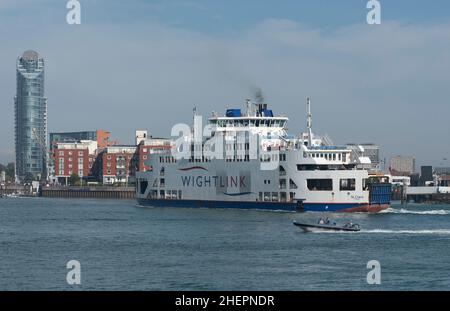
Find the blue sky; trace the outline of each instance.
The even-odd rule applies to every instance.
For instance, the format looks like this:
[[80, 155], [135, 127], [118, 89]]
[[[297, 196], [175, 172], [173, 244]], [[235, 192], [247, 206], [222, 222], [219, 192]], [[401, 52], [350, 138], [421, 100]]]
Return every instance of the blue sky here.
[[244, 99], [252, 96], [255, 87], [260, 87], [274, 110], [289, 115], [291, 132], [297, 133], [304, 128], [304, 97], [312, 96], [315, 130], [320, 133], [328, 133], [336, 143], [359, 142], [374, 142], [381, 145], [383, 156], [388, 157], [398, 154], [415, 155], [419, 164], [448, 165], [442, 158], [450, 158], [449, 122], [450, 108], [450, 2], [441, 0], [428, 1], [410, 0], [382, 1], [382, 25], [372, 27], [366, 23], [366, 0], [328, 1], [289, 1], [141, 0], [82, 0], [82, 25], [70, 26], [65, 23], [66, 0], [0, 0], [0, 102], [2, 106], [0, 117], [0, 163], [13, 159], [13, 97], [15, 93], [15, 61], [25, 49], [36, 49], [46, 60], [46, 94], [49, 99], [49, 131], [58, 131], [104, 128], [109, 130], [124, 143], [131, 143], [135, 128], [146, 128], [156, 136], [167, 136], [174, 123], [189, 122], [193, 105], [205, 115], [232, 106], [243, 105]]

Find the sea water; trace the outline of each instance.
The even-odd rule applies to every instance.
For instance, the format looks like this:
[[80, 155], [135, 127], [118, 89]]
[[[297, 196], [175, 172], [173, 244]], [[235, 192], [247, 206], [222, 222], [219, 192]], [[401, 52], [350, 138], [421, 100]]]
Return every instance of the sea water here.
[[[274, 212], [250, 210], [237, 210], [139, 207], [135, 201], [74, 199], [12, 198], [0, 200], [0, 290], [450, 290], [450, 205], [393, 204], [391, 208], [378, 214], [335, 214]], [[350, 221], [360, 224], [362, 231], [357, 233], [304, 233], [292, 224], [293, 220], [315, 223], [319, 217], [329, 217], [340, 225]], [[381, 285], [367, 284], [367, 262], [377, 259], [381, 268]], [[80, 262], [81, 285], [69, 285], [65, 279], [70, 270], [66, 266], [71, 259]]]

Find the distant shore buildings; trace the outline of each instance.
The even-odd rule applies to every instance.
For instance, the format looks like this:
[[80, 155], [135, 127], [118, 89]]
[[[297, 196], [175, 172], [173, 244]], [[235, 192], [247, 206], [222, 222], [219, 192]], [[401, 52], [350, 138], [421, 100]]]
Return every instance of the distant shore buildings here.
[[395, 176], [409, 176], [415, 173], [416, 169], [415, 164], [416, 166], [415, 159], [415, 158], [411, 156], [405, 156], [399, 155], [391, 158], [390, 163], [389, 169], [391, 174]]
[[110, 141], [109, 132], [101, 130], [85, 132], [51, 133], [52, 159], [54, 166], [54, 182], [63, 185], [67, 185], [70, 177], [74, 175], [78, 176], [82, 181], [107, 185], [133, 183], [135, 175], [137, 171], [143, 171], [152, 169], [144, 164], [155, 150], [171, 148], [171, 140], [162, 138], [154, 138], [147, 135], [147, 131], [136, 131], [136, 145], [121, 145], [114, 141]]

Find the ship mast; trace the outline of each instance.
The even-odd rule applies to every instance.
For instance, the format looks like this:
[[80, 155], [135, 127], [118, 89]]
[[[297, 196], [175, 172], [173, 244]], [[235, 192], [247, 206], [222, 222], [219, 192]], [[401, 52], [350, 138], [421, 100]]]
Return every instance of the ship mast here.
[[310, 99], [308, 96], [307, 101], [307, 120], [308, 138], [308, 146], [311, 147], [312, 145], [312, 119], [311, 108]]

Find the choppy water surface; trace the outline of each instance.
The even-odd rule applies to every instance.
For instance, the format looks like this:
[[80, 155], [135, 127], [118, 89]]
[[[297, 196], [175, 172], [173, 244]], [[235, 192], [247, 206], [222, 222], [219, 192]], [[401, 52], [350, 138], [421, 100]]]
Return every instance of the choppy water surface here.
[[[310, 213], [305, 214], [240, 210], [149, 208], [138, 207], [134, 201], [22, 198], [18, 199], [0, 199], [0, 290], [274, 290], [450, 290], [450, 205], [395, 205], [380, 214], [326, 214], [338, 223], [353, 221], [363, 226], [360, 233], [302, 233], [300, 229], [292, 225], [293, 220], [316, 222], [320, 214]], [[82, 286], [69, 286], [66, 282], [66, 263], [73, 259], [81, 262]], [[366, 276], [369, 271], [366, 266], [369, 260], [377, 260], [381, 263], [382, 285], [367, 285]]]

